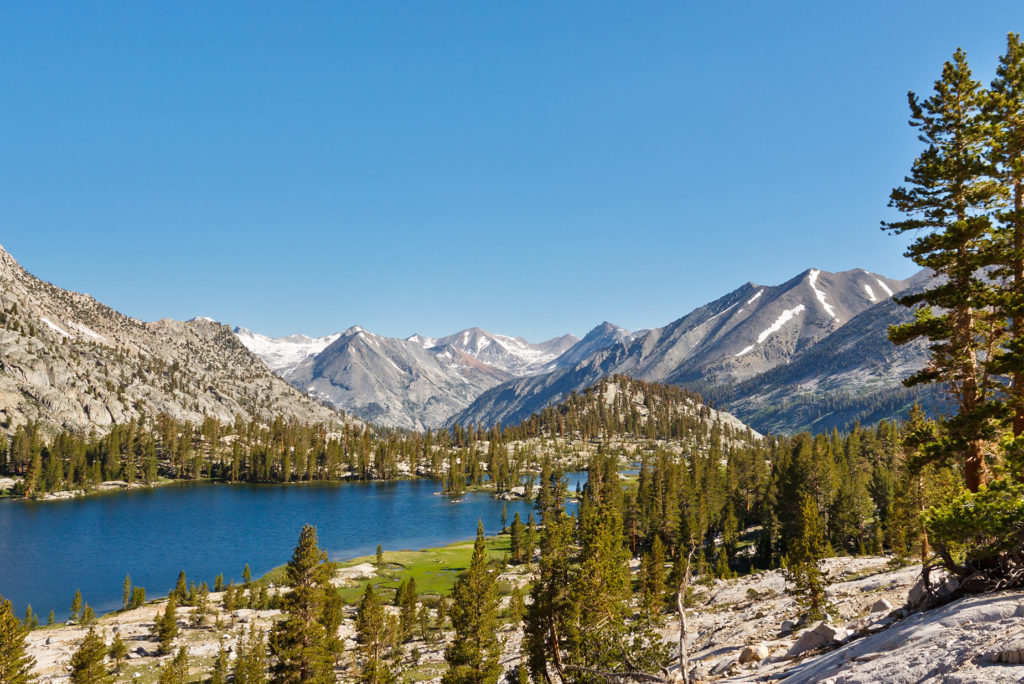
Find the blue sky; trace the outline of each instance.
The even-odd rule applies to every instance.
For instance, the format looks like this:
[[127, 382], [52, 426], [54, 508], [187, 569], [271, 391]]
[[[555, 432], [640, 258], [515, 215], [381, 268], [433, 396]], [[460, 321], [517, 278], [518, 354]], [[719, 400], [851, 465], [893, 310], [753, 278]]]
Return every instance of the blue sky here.
[[270, 334], [323, 334], [357, 324], [387, 336], [440, 335], [473, 325], [534, 340], [586, 330], [605, 319], [633, 329], [661, 325], [747, 281], [776, 284], [811, 266], [833, 271], [860, 267], [901, 278], [917, 269], [901, 257], [902, 242], [879, 231], [889, 191], [900, 182], [919, 146], [907, 124], [906, 90], [926, 92], [957, 45], [965, 47], [977, 76], [988, 82], [1009, 30], [1024, 31], [1024, 9], [1019, 2], [713, 2], [586, 3], [380, 2], [1, 3], [0, 26], [0, 242], [34, 274], [141, 318], [208, 316]]

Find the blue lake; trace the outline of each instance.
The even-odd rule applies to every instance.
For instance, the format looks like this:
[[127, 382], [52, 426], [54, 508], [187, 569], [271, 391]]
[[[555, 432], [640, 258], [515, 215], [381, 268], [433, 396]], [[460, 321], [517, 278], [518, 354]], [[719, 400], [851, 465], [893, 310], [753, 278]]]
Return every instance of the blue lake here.
[[[284, 486], [262, 485], [184, 484], [52, 502], [0, 501], [0, 595], [10, 600], [20, 616], [29, 602], [43, 622], [51, 608], [59, 621], [67, 617], [76, 588], [98, 613], [120, 608], [123, 577], [129, 572], [134, 585], [144, 587], [151, 598], [168, 593], [182, 569], [191, 581], [212, 583], [218, 573], [239, 583], [246, 562], [256, 578], [289, 560], [303, 523], [317, 525], [320, 544], [334, 560], [372, 554], [379, 543], [387, 550], [427, 548], [473, 537], [480, 518], [488, 535], [500, 532], [502, 505], [507, 505], [509, 522], [517, 511], [525, 522], [533, 504], [521, 501], [502, 502], [482, 493], [470, 493], [458, 504], [436, 494], [440, 484], [429, 480], [406, 480], [394, 482], [313, 484]], [[571, 492], [587, 475], [576, 472], [569, 477]]]

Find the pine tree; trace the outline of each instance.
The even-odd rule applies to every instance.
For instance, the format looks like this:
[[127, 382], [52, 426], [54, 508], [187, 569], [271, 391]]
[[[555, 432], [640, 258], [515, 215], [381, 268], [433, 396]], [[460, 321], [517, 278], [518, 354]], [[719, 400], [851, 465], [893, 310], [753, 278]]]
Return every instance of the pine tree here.
[[996, 307], [1011, 322], [1009, 339], [993, 365], [993, 371], [1010, 374], [1009, 397], [1013, 412], [1012, 431], [1014, 438], [1024, 434], [1024, 44], [1017, 33], [1009, 33], [1007, 39], [1007, 51], [1000, 59], [995, 78], [991, 84], [985, 108], [989, 146], [988, 153], [995, 179], [999, 183], [1003, 196], [1009, 199], [1009, 206], [996, 214], [999, 222], [996, 234], [999, 245], [999, 267], [993, 274], [1004, 278]]
[[417, 595], [415, 578], [411, 578], [406, 582], [402, 583], [399, 592], [396, 596], [400, 610], [400, 629], [401, 635], [404, 640], [408, 640], [412, 638], [416, 622], [416, 611], [418, 599]]
[[115, 672], [120, 673], [121, 663], [128, 655], [128, 648], [119, 634], [116, 633], [108, 649], [108, 656], [115, 662]]
[[82, 610], [81, 619], [82, 626], [90, 626], [96, 623], [96, 617], [93, 608], [86, 602]]
[[482, 521], [479, 522], [469, 570], [458, 578], [452, 592], [453, 603], [450, 613], [455, 638], [445, 651], [445, 659], [449, 667], [442, 679], [442, 684], [494, 684], [501, 675], [502, 669], [499, 663], [501, 645], [497, 637], [497, 610], [498, 602], [496, 578], [487, 568], [486, 545]]
[[526, 564], [530, 564], [532, 561], [537, 542], [537, 526], [532, 511], [529, 515], [523, 550], [523, 559]]
[[339, 595], [330, 582], [335, 567], [328, 561], [326, 552], [319, 548], [315, 527], [307, 524], [303, 528], [291, 559], [286, 568], [286, 580], [292, 591], [284, 595], [280, 606], [286, 617], [275, 626], [270, 638], [270, 651], [277, 659], [273, 674], [273, 681], [282, 683], [301, 682], [334, 682], [334, 664], [342, 648], [336, 634], [341, 620], [341, 604]]
[[267, 667], [267, 642], [263, 631], [255, 629], [251, 629], [247, 638], [240, 645], [238, 657], [236, 658], [233, 673], [234, 684], [264, 684], [268, 681], [266, 673]]
[[111, 680], [104, 663], [107, 650], [102, 637], [91, 628], [77, 650], [72, 656], [70, 663], [72, 684], [109, 684]]
[[810, 620], [824, 619], [828, 607], [825, 594], [826, 578], [820, 569], [818, 563], [825, 553], [825, 534], [817, 503], [810, 495], [805, 494], [800, 502], [799, 533], [791, 547], [786, 575], [796, 586], [799, 601], [806, 611], [806, 617]]
[[227, 684], [228, 670], [228, 654], [222, 643], [215, 660], [209, 684]]
[[158, 680], [158, 684], [187, 684], [188, 672], [188, 652], [186, 647], [182, 645], [173, 659], [169, 661], [161, 668]]
[[919, 138], [927, 147], [914, 162], [906, 181], [910, 186], [893, 189], [890, 204], [906, 216], [903, 220], [883, 223], [883, 228], [897, 235], [912, 231], [919, 235], [905, 253], [918, 265], [929, 268], [944, 279], [920, 292], [899, 299], [906, 306], [923, 305], [915, 310], [914, 321], [890, 329], [890, 340], [900, 345], [924, 337], [932, 341], [930, 365], [907, 380], [907, 384], [946, 382], [956, 392], [959, 413], [947, 421], [946, 439], [931, 448], [936, 458], [957, 452], [963, 464], [965, 484], [973, 493], [987, 480], [983, 444], [995, 437], [994, 415], [996, 410], [991, 401], [993, 382], [986, 372], [984, 359], [991, 356], [997, 343], [1001, 322], [986, 308], [993, 299], [992, 285], [978, 273], [993, 262], [994, 254], [990, 238], [991, 221], [987, 212], [998, 197], [999, 187], [988, 179], [992, 169], [985, 157], [985, 125], [980, 114], [985, 95], [979, 83], [973, 79], [964, 51], [958, 49], [935, 83], [933, 96], [921, 101], [912, 91], [908, 96], [911, 112], [910, 124], [919, 130]]
[[70, 617], [71, 621], [78, 621], [82, 610], [82, 598], [80, 590], [76, 590], [70, 609], [71, 613]]
[[126, 574], [123, 585], [122, 597], [123, 603], [123, 609], [127, 610], [130, 605], [132, 585], [130, 575]]
[[188, 589], [186, 575], [183, 569], [181, 570], [178, 577], [172, 594], [180, 603], [185, 604], [188, 597]]
[[25, 617], [22, 624], [28, 629], [31, 630], [37, 629], [39, 625], [38, 618], [35, 614], [30, 604], [27, 604]]
[[27, 646], [26, 639], [28, 630], [22, 625], [14, 612], [11, 602], [0, 596], [0, 681], [9, 684], [25, 684], [36, 680], [31, 671], [36, 661], [27, 652]]
[[523, 560], [523, 545], [524, 527], [518, 512], [516, 512], [510, 529], [510, 552], [513, 562], [519, 565]]
[[[565, 658], [568, 671], [575, 676], [593, 672], [620, 672], [627, 669], [625, 648], [631, 592], [627, 550], [622, 537], [621, 515], [616, 504], [621, 498], [621, 489], [614, 466], [595, 459], [588, 470], [590, 476], [579, 508], [580, 514], [579, 536], [580, 544], [579, 565], [574, 574], [571, 590], [573, 629], [568, 638]], [[615, 480], [604, 479], [614, 475]]]
[[509, 603], [509, 613], [513, 626], [518, 627], [522, 622], [524, 618], [526, 609], [522, 592], [518, 585], [512, 588]]
[[360, 603], [357, 614], [356, 627], [360, 665], [359, 681], [365, 684], [390, 684], [395, 681], [395, 676], [388, 663], [388, 658], [395, 643], [398, 629], [393, 616], [388, 615], [376, 594], [371, 583], [367, 585]]
[[382, 547], [379, 543], [376, 550], [376, 565], [379, 569], [383, 566], [383, 554]]
[[155, 634], [160, 645], [160, 653], [165, 654], [170, 652], [173, 639], [178, 635], [179, 631], [177, 620], [177, 611], [176, 594], [172, 593], [169, 597], [167, 604], [164, 611], [157, 615], [154, 625], [155, 629]]
[[566, 647], [566, 638], [572, 627], [570, 623], [574, 602], [569, 590], [571, 583], [572, 520], [565, 512], [564, 507], [551, 503], [550, 482], [542, 479], [538, 500], [539, 506], [542, 498], [546, 499], [542, 521], [538, 575], [531, 589], [532, 602], [527, 608], [525, 624], [524, 643], [528, 656], [529, 668], [535, 680], [546, 679], [549, 664], [563, 681], [567, 678], [562, 653]]

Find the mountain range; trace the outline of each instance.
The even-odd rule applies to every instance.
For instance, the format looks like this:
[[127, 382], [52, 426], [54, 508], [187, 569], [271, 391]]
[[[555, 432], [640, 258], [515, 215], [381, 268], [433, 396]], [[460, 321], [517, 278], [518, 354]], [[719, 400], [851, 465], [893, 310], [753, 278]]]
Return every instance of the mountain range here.
[[541, 409], [614, 374], [694, 388], [763, 432], [839, 427], [900, 415], [916, 400], [937, 407], [937, 394], [905, 389], [900, 381], [925, 363], [927, 349], [923, 341], [897, 348], [886, 339], [887, 326], [908, 320], [912, 312], [892, 300], [896, 293], [923, 286], [930, 276], [924, 271], [903, 282], [859, 269], [835, 273], [810, 268], [779, 285], [767, 286], [750, 282], [658, 329], [631, 332], [604, 321], [580, 340], [568, 334], [537, 344], [472, 328], [439, 339], [414, 335], [404, 340], [379, 336], [358, 327], [317, 339], [297, 335], [273, 339], [236, 327], [236, 336], [275, 372], [299, 389], [365, 420], [414, 430], [464, 424], [514, 424]]
[[85, 294], [64, 290], [29, 274], [0, 246], [0, 423], [5, 429], [32, 421], [49, 430], [65, 429], [82, 432], [161, 414], [198, 423], [210, 416], [226, 423], [237, 418], [268, 420], [281, 416], [309, 423], [341, 424], [346, 419], [341, 413], [302, 394], [271, 372], [266, 363], [247, 350], [230, 328], [201, 317], [185, 322], [166, 319], [148, 323], [123, 315]]
[[143, 322], [118, 313], [87, 295], [68, 291], [34, 278], [0, 247], [0, 424], [7, 426], [33, 419], [54, 427], [84, 430], [162, 413], [186, 420], [287, 417], [307, 422], [338, 422], [348, 415], [383, 425], [419, 430], [463, 424], [513, 424], [614, 374], [690, 388], [761, 432], [821, 430], [902, 415], [915, 400], [936, 411], [943, 409], [940, 392], [904, 388], [900, 381], [925, 364], [928, 352], [925, 340], [896, 348], [885, 336], [889, 326], [909, 320], [912, 311], [892, 300], [894, 294], [924, 287], [931, 277], [924, 271], [903, 282], [859, 269], [833, 273], [811, 268], [778, 285], [745, 284], [659, 328], [632, 332], [604, 321], [580, 339], [567, 334], [537, 344], [473, 327], [444, 337], [388, 338], [356, 326], [318, 339], [300, 335], [272, 338], [203, 318]]
[[403, 339], [384, 337], [355, 326], [337, 334], [314, 339], [297, 335], [281, 338], [267, 338], [242, 328], [234, 329], [239, 340], [284, 379], [308, 394], [366, 420], [390, 426], [419, 430], [439, 427], [454, 414], [466, 408], [485, 390], [520, 376], [542, 372], [579, 341], [575, 336], [565, 335], [537, 344], [472, 328], [441, 338], [432, 338], [416, 335]]

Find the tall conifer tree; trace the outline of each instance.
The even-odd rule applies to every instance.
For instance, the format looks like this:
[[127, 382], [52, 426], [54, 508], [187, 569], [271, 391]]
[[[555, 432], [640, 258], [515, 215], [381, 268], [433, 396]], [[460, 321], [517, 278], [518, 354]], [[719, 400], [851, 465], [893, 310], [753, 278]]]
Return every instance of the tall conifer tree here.
[[994, 260], [988, 211], [998, 196], [998, 187], [989, 178], [991, 167], [985, 156], [985, 128], [981, 115], [985, 92], [973, 78], [964, 52], [958, 48], [951, 62], [946, 63], [930, 97], [921, 101], [913, 92], [907, 94], [911, 111], [910, 125], [919, 130], [919, 138], [927, 147], [912, 164], [906, 187], [897, 187], [891, 192], [890, 205], [906, 216], [903, 220], [883, 223], [883, 229], [899, 235], [911, 231], [918, 235], [905, 254], [920, 266], [932, 269], [939, 278], [926, 290], [900, 298], [901, 303], [909, 306], [920, 305], [912, 322], [890, 329], [890, 338], [899, 345], [924, 337], [931, 341], [932, 358], [929, 366], [909, 378], [907, 383], [938, 382], [948, 383], [958, 400], [959, 413], [948, 421], [946, 439], [931, 451], [937, 456], [960, 453], [966, 486], [975, 492], [986, 480], [983, 444], [994, 437], [992, 385], [982, 360], [994, 351], [996, 322], [988, 308], [993, 299], [992, 284], [979, 273]]
[[307, 524], [303, 528], [293, 555], [286, 568], [286, 580], [292, 591], [284, 595], [281, 606], [287, 617], [275, 626], [270, 638], [270, 651], [277, 659], [273, 674], [273, 681], [283, 683], [323, 683], [335, 681], [333, 667], [342, 646], [337, 636], [341, 615], [340, 597], [330, 583], [334, 567], [328, 560], [326, 552], [319, 548], [315, 527]]
[[31, 671], [35, 661], [27, 652], [27, 646], [26, 642], [27, 630], [15, 615], [10, 601], [0, 597], [0, 682], [15, 684], [25, 684], [36, 680]]
[[494, 684], [501, 675], [502, 669], [499, 663], [501, 645], [497, 637], [497, 618], [498, 602], [496, 578], [487, 568], [486, 543], [482, 521], [478, 521], [477, 533], [469, 570], [458, 578], [453, 589], [450, 616], [455, 635], [445, 652], [445, 659], [449, 667], [442, 679], [442, 684]]

